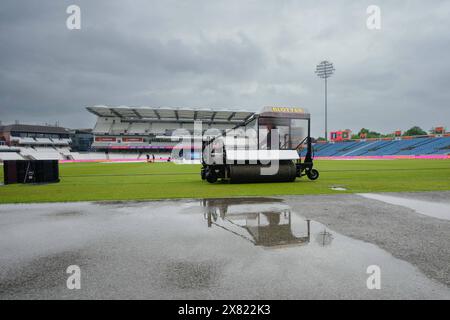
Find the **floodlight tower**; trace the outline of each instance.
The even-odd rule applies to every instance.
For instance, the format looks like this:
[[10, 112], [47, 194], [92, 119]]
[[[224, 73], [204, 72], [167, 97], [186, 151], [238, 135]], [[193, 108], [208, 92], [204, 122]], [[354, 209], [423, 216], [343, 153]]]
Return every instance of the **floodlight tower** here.
[[333, 74], [335, 70], [333, 64], [330, 62], [325, 60], [325, 61], [320, 62], [316, 67], [316, 74], [321, 78], [325, 80], [325, 140], [328, 141], [327, 119], [327, 79]]

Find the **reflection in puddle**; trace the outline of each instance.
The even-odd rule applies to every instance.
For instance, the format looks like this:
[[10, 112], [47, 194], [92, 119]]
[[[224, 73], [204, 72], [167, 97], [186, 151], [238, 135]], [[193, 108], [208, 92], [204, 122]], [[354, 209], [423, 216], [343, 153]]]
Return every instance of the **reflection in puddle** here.
[[[113, 203], [114, 204], [78, 203], [15, 205], [0, 206], [0, 298], [55, 299], [61, 298], [78, 299], [333, 299], [341, 298], [364, 299], [394, 298], [398, 299], [425, 298], [450, 298], [448, 287], [430, 280], [413, 265], [398, 259], [375, 245], [345, 236], [314, 220], [308, 221], [303, 218], [311, 207], [298, 205], [291, 208], [281, 200], [265, 198], [236, 198], [230, 199], [193, 200]], [[89, 280], [83, 282], [82, 289], [75, 292], [66, 289], [65, 267], [72, 264], [79, 265]], [[382, 273], [382, 290], [367, 290], [367, 267], [374, 264], [380, 266]], [[321, 198], [314, 198], [312, 205], [319, 207]]]
[[450, 203], [438, 203], [430, 201], [420, 200], [381, 194], [362, 193], [357, 195], [363, 196], [363, 197], [380, 201], [391, 204], [396, 205], [402, 206], [413, 210], [418, 213], [426, 215], [440, 219], [450, 220]]
[[248, 241], [257, 246], [271, 247], [292, 246], [306, 244], [310, 242], [310, 220], [304, 220], [306, 229], [305, 234], [299, 237], [293, 233], [292, 224], [291, 209], [285, 205], [276, 202], [260, 204], [260, 201], [252, 203], [247, 200], [246, 205], [242, 205], [241, 199], [235, 199], [234, 201], [219, 199], [212, 199], [208, 200], [203, 200], [203, 206], [205, 210], [204, 216], [209, 228], [217, 227], [227, 231]]
[[207, 288], [213, 286], [220, 277], [221, 265], [210, 261], [207, 262], [203, 261], [196, 262], [186, 261], [173, 261], [166, 264], [163, 268], [166, 282], [168, 285], [183, 289], [196, 288]]
[[332, 242], [334, 238], [332, 233], [331, 233], [325, 229], [322, 232], [318, 233], [316, 237], [316, 241], [319, 245], [323, 247], [331, 245]]
[[333, 186], [329, 189], [336, 191], [346, 191], [347, 189], [343, 187], [337, 186]]

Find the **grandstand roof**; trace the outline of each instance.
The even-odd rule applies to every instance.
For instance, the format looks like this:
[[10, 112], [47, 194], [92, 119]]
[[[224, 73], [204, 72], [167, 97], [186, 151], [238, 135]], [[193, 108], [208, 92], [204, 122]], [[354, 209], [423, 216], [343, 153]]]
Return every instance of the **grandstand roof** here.
[[239, 122], [239, 123], [248, 119], [254, 114], [254, 112], [230, 110], [215, 110], [207, 108], [186, 108], [164, 107], [157, 108], [153, 107], [136, 107], [120, 106], [116, 107], [100, 106], [95, 106], [91, 107], [87, 107], [87, 110], [99, 117], [117, 117], [129, 120], [152, 120], [156, 121], [160, 120], [180, 122], [199, 120], [207, 122]]
[[67, 134], [68, 130], [62, 127], [51, 126], [37, 125], [17, 124], [13, 124], [11, 125], [7, 125], [3, 126], [0, 128], [2, 132], [23, 132], [40, 133]]

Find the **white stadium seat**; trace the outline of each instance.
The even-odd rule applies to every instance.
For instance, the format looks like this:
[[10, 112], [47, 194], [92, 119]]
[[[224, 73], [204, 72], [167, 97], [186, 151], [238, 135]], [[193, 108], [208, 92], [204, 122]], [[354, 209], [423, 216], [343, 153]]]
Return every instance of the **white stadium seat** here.
[[109, 133], [112, 123], [112, 117], [111, 120], [108, 120], [104, 118], [98, 118], [97, 122], [93, 130], [94, 133]]
[[143, 123], [138, 122], [136, 123], [131, 123], [128, 133], [133, 135], [136, 134], [144, 134], [150, 131], [150, 125], [149, 123], [141, 122]]
[[0, 161], [9, 160], [23, 160], [24, 158], [22, 156], [15, 152], [0, 152]]

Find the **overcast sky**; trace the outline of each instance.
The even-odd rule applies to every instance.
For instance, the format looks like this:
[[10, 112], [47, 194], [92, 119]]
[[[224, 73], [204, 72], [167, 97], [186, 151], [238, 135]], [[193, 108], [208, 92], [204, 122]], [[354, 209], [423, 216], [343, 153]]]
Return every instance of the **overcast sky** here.
[[[0, 119], [4, 125], [18, 120], [25, 123], [58, 122], [67, 127], [92, 127], [96, 119], [84, 107], [101, 104], [107, 105], [201, 107], [257, 110], [266, 105], [306, 107], [312, 114], [314, 135], [323, 134], [324, 110], [324, 83], [314, 73], [316, 64], [325, 59], [334, 62], [336, 72], [329, 81], [329, 128], [358, 130], [364, 126], [384, 133], [417, 125], [427, 130], [436, 125], [450, 126], [450, 1], [290, 1], [200, 0], [120, 1], [102, 0], [72, 1], [42, 0], [38, 1], [2, 0], [0, 7]], [[72, 3], [81, 7], [81, 30], [68, 30], [66, 26], [66, 7]], [[371, 3], [381, 7], [381, 30], [368, 30], [366, 9]]]

